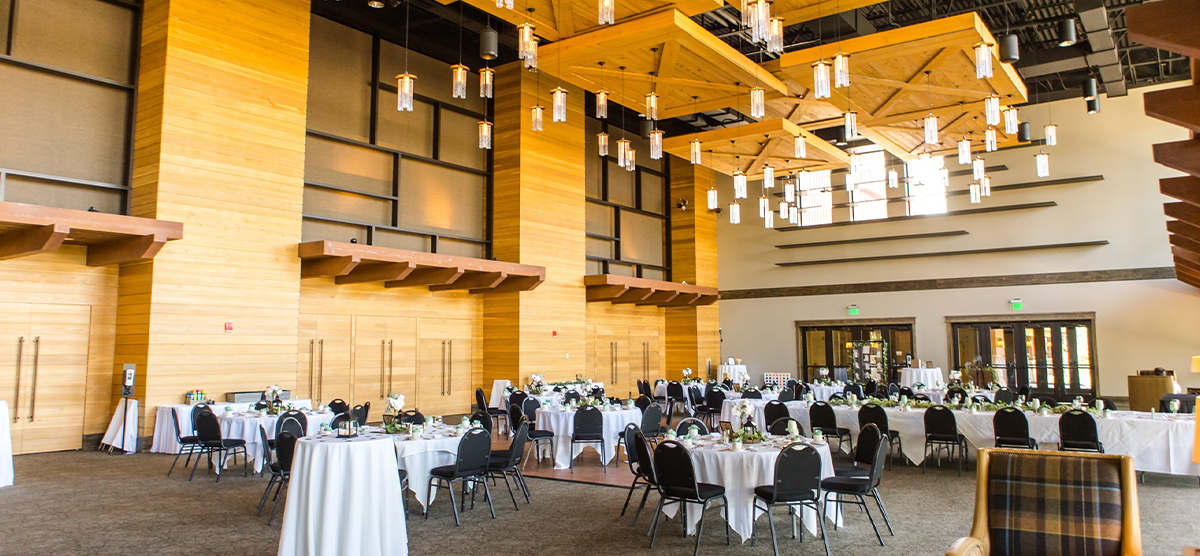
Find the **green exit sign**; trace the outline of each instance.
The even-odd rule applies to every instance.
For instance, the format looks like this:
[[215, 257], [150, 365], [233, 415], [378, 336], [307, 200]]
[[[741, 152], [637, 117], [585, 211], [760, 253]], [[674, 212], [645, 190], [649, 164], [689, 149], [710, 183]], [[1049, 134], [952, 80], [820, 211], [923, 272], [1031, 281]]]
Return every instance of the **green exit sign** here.
[[1009, 301], [1013, 310], [1023, 310], [1023, 300], [1019, 299], [1014, 299]]
[[855, 316], [859, 314], [859, 307], [856, 305], [852, 305], [847, 308], [848, 312], [848, 315], [853, 316]]

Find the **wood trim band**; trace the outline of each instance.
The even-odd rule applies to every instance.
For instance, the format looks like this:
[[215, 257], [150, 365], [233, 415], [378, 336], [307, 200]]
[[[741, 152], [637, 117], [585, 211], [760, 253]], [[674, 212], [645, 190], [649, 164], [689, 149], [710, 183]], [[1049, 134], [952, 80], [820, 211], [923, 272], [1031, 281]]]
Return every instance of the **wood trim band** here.
[[1076, 242], [1023, 246], [1000, 247], [952, 251], [898, 254], [834, 259], [782, 262], [774, 263], [778, 266], [783, 267], [811, 266], [816, 265], [880, 261], [967, 255], [1000, 253], [1024, 251], [1101, 246], [1109, 244], [1108, 240], [1096, 240], [1094, 241]]
[[924, 279], [846, 284], [834, 284], [729, 290], [720, 291], [721, 300], [793, 297], [871, 293], [1018, 286], [1145, 280], [1175, 279], [1174, 267], [1152, 267], [1148, 268], [1120, 269], [971, 277]]
[[958, 236], [970, 234], [965, 230], [951, 230], [951, 231], [885, 236], [875, 236], [871, 237], [803, 243], [785, 244], [776, 245], [776, 248], [783, 249], [796, 249], [800, 248], [832, 246], [853, 244], [904, 240]]
[[940, 214], [904, 216], [862, 221], [850, 221], [802, 227], [798, 226], [778, 227], [774, 229], [780, 232], [787, 232], [803, 230], [822, 229], [858, 225], [889, 223], [901, 221], [981, 214], [988, 213], [1054, 207], [1058, 205], [1055, 201], [1038, 202], [1009, 205], [1002, 205], [950, 211]]

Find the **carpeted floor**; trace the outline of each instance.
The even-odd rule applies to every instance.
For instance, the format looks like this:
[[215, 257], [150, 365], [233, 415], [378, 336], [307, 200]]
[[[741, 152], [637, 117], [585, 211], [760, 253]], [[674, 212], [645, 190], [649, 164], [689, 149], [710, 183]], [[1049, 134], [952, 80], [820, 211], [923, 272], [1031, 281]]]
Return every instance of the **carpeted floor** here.
[[[257, 517], [254, 509], [267, 479], [230, 473], [218, 485], [200, 471], [192, 483], [181, 473], [165, 476], [171, 457], [153, 454], [114, 456], [85, 451], [15, 457], [17, 485], [0, 489], [0, 554], [112, 554], [267, 555], [275, 553], [280, 525], [266, 526], [267, 516]], [[497, 519], [491, 520], [484, 504], [465, 514], [463, 527], [455, 527], [445, 497], [436, 502], [428, 522], [411, 515], [408, 524], [411, 554], [425, 556], [473, 554], [533, 554], [558, 556], [584, 553], [649, 554], [645, 513], [636, 529], [618, 515], [626, 493], [624, 489], [529, 478], [534, 500], [515, 513], [502, 484], [497, 494]], [[896, 537], [885, 536], [886, 548], [878, 547], [864, 514], [847, 513], [847, 527], [829, 534], [834, 555], [864, 554], [883, 555], [942, 554], [952, 541], [968, 532], [974, 495], [973, 472], [958, 477], [953, 470], [938, 470], [922, 476], [919, 468], [898, 466], [886, 473], [882, 493], [896, 527]], [[1200, 501], [1196, 478], [1152, 476], [1139, 489], [1145, 554], [1178, 556], [1183, 545], [1200, 545], [1200, 528], [1195, 526], [1194, 511]], [[726, 546], [718, 512], [711, 511], [701, 549], [703, 554], [770, 555], [771, 549], [764, 519], [759, 521], [759, 544]], [[684, 538], [678, 520], [664, 524], [654, 554], [683, 554], [691, 552], [694, 538]], [[781, 537], [781, 552], [789, 554], [824, 554], [819, 539], [807, 537], [803, 544]], [[782, 534], [788, 529], [782, 513], [777, 522]]]

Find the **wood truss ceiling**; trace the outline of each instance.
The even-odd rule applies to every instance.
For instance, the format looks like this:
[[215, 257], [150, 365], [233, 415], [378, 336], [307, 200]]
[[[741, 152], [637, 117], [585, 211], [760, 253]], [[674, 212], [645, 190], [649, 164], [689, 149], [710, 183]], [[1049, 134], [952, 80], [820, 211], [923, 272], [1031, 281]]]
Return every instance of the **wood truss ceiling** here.
[[[690, 155], [690, 143], [694, 137], [700, 139], [703, 153], [702, 164], [719, 172], [730, 174], [739, 169], [748, 175], [748, 179], [761, 179], [764, 165], [770, 164], [781, 178], [785, 173], [802, 169], [819, 170], [849, 166], [849, 157], [844, 151], [786, 119], [781, 118], [761, 121], [741, 126], [712, 130], [693, 135], [677, 136], [664, 140], [664, 151], [687, 160]], [[793, 158], [795, 136], [800, 136], [808, 145], [805, 159]]]
[[301, 243], [298, 247], [298, 254], [302, 261], [302, 278], [321, 277], [334, 277], [336, 284], [351, 284], [373, 282], [383, 282], [384, 287], [427, 287], [432, 291], [466, 290], [473, 293], [529, 291], [538, 287], [545, 279], [545, 267], [359, 244], [323, 240]]
[[609, 302], [616, 304], [654, 305], [661, 307], [678, 307], [711, 305], [717, 301], [719, 296], [717, 288], [685, 284], [610, 274], [584, 276], [588, 302]]
[[[514, 9], [497, 8], [495, 0], [465, 0], [468, 4], [514, 25], [524, 23], [530, 17], [536, 28], [534, 33], [546, 41], [558, 41], [608, 27], [598, 25], [598, 2], [594, 0], [523, 0], [514, 2]], [[689, 17], [723, 7], [723, 0], [682, 0], [677, 2], [657, 0], [620, 0], [615, 3], [615, 18], [618, 25], [648, 13], [674, 9]], [[457, 0], [437, 0], [443, 4], [451, 4]], [[531, 14], [528, 8], [535, 9]]]
[[183, 224], [169, 221], [7, 202], [0, 202], [0, 260], [22, 257], [55, 251], [64, 244], [84, 245], [88, 247], [87, 266], [100, 266], [149, 260], [155, 256], [166, 242], [182, 238]]

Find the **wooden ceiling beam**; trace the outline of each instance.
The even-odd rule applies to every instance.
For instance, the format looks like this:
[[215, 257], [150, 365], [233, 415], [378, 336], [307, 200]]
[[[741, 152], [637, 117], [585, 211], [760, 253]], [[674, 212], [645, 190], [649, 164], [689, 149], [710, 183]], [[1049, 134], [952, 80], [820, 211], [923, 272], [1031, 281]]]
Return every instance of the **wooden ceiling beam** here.
[[588, 302], [601, 301], [611, 301], [617, 299], [622, 295], [629, 291], [630, 287], [626, 285], [602, 285], [600, 286], [589, 286], [586, 291]]
[[1176, 125], [1187, 128], [1196, 133], [1200, 133], [1200, 101], [1200, 86], [1195, 85], [1188, 87], [1182, 87], [1146, 93], [1144, 98], [1145, 115]]
[[0, 235], [0, 260], [16, 258], [56, 251], [63, 243], [71, 232], [70, 227], [64, 224], [52, 223], [13, 231]]
[[1166, 223], [1167, 230], [1169, 233], [1183, 236], [1200, 242], [1200, 224], [1193, 224], [1179, 220], [1171, 220]]
[[505, 293], [526, 291], [530, 291], [537, 288], [544, 282], [544, 278], [537, 276], [513, 276], [509, 275], [501, 284], [489, 289], [471, 289], [469, 293]]
[[1200, 254], [1197, 254], [1177, 246], [1172, 246], [1171, 251], [1174, 257], [1183, 259], [1196, 265], [1200, 265]]
[[769, 155], [779, 144], [782, 140], [782, 137], [771, 137], [763, 144], [759, 153], [752, 161], [746, 173], [752, 175], [758, 175], [762, 170], [763, 166], [767, 163]]
[[671, 301], [662, 304], [662, 306], [669, 307], [676, 307], [691, 306], [701, 299], [702, 294], [698, 293], [682, 293]]
[[672, 79], [677, 65], [681, 47], [679, 42], [672, 41], [664, 44], [662, 51], [659, 54], [659, 59], [656, 70], [657, 76], [662, 79]]
[[[802, 6], [791, 7], [794, 3], [790, 2], [785, 5], [781, 3], [776, 4], [776, 16], [784, 18], [785, 25], [792, 25], [807, 22], [825, 16], [835, 15], [835, 10], [830, 8], [827, 1], [818, 0]], [[846, 12], [861, 8], [881, 3], [885, 0], [841, 0], [837, 7], [839, 11]]]
[[[906, 85], [917, 85], [920, 81], [926, 81], [925, 72], [934, 70], [956, 54], [956, 49], [949, 47], [944, 47], [928, 61], [924, 65], [922, 68], [907, 81]], [[875, 112], [876, 115], [886, 115], [894, 105], [897, 100], [901, 98], [911, 89], [905, 88], [899, 88], [886, 98]]]
[[552, 3], [554, 11], [554, 17], [556, 24], [556, 30], [560, 37], [568, 37], [575, 34], [573, 15], [571, 7], [571, 0], [556, 0]]
[[472, 272], [464, 275], [448, 284], [432, 285], [429, 287], [430, 291], [446, 291], [466, 289], [474, 291], [489, 290], [501, 284], [508, 276], [506, 272]]
[[422, 268], [414, 270], [404, 278], [397, 280], [384, 282], [384, 288], [444, 285], [452, 284], [465, 274], [465, 270], [461, 268]]
[[616, 304], [631, 304], [645, 301], [657, 291], [652, 288], [648, 288], [630, 287], [625, 293], [612, 300], [611, 303]]
[[344, 276], [352, 271], [362, 260], [357, 256], [342, 256], [338, 257], [329, 257], [302, 261], [302, 266], [301, 277], [305, 278], [330, 276], [337, 277]]
[[402, 280], [411, 274], [417, 268], [415, 263], [408, 261], [402, 262], [389, 262], [365, 264], [359, 264], [346, 274], [335, 277], [335, 283], [341, 285], [383, 281], [388, 282]]
[[89, 246], [87, 256], [87, 266], [100, 266], [145, 261], [153, 259], [169, 239], [160, 234], [148, 234], [146, 235], [113, 240], [108, 242]]
[[1169, 234], [1169, 243], [1173, 246], [1183, 249], [1185, 249], [1191, 253], [1200, 254], [1200, 242], [1177, 234]]
[[1196, 177], [1200, 177], [1200, 139], [1191, 139], [1181, 141], [1153, 144], [1153, 152], [1154, 160], [1160, 164]]
[[1200, 207], [1200, 178], [1189, 176], [1184, 176], [1180, 177], [1176, 177], [1160, 179], [1160, 192], [1164, 195], [1177, 199], [1193, 206]]
[[674, 299], [680, 295], [680, 293], [675, 291], [656, 291], [644, 300], [636, 303], [636, 305], [642, 306], [649, 305], [660, 305]]
[[1200, 208], [1194, 206], [1183, 202], [1170, 202], [1164, 204], [1164, 214], [1169, 217], [1177, 220], [1184, 221], [1195, 226], [1200, 226]]

